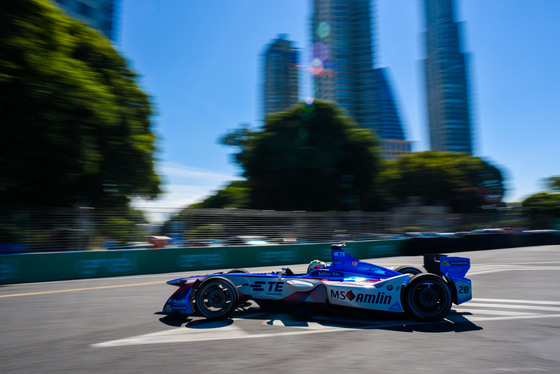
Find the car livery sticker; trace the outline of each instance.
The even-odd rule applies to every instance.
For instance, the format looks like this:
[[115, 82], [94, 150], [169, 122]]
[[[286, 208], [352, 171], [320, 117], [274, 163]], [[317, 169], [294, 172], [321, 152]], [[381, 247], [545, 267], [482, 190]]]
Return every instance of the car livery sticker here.
[[400, 300], [401, 287], [405, 279], [409, 277], [408, 275], [401, 275], [377, 283], [373, 283], [368, 286], [363, 283], [353, 282], [344, 283], [329, 281], [324, 282], [326, 286], [328, 299], [331, 304], [366, 309], [390, 311], [402, 312], [403, 310]]

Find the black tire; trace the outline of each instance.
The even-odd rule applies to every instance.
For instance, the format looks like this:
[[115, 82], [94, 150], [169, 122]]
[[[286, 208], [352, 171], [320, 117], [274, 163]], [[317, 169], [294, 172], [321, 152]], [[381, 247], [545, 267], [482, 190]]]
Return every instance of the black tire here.
[[426, 270], [423, 268], [410, 265], [403, 265], [393, 269], [396, 271], [403, 274], [408, 274], [415, 275], [423, 273], [426, 273]]
[[200, 314], [208, 319], [216, 320], [228, 318], [237, 307], [239, 296], [236, 288], [232, 282], [225, 278], [219, 277], [214, 277], [204, 280], [197, 290], [195, 298], [197, 310]]
[[409, 280], [403, 289], [402, 300], [403, 307], [408, 314], [415, 319], [423, 321], [434, 321], [439, 320], [448, 314], [452, 304], [452, 295], [446, 282], [439, 276], [429, 273], [422, 273], [414, 276]]
[[230, 273], [248, 273], [250, 272], [245, 269], [239, 268], [241, 269], [233, 269], [227, 272]]

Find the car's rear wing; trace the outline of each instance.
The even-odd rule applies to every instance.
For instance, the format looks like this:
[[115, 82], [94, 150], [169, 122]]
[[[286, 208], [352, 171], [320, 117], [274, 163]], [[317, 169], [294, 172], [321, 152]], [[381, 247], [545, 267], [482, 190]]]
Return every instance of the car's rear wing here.
[[456, 275], [464, 277], [470, 268], [470, 260], [469, 258], [449, 256], [440, 254], [424, 254], [424, 266], [427, 271], [434, 274], [443, 275], [447, 273]]

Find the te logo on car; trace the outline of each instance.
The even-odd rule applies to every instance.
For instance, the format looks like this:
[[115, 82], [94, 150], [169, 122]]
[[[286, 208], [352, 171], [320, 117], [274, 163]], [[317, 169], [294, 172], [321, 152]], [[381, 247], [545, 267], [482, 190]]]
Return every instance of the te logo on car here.
[[355, 294], [352, 290], [346, 292], [337, 290], [330, 290], [330, 297], [334, 299], [354, 301], [359, 303], [376, 304], [390, 304], [393, 296], [387, 295], [383, 292], [380, 292], [371, 294], [363, 293], [359, 293]]
[[284, 282], [280, 281], [254, 281], [250, 286], [254, 292], [272, 292], [281, 293], [283, 289]]

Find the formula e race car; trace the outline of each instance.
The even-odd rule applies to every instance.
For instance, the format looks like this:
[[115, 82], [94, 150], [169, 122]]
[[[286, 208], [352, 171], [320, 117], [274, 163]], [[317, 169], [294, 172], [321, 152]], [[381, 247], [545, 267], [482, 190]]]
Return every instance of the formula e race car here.
[[332, 245], [332, 263], [326, 264], [317, 260], [311, 263], [307, 273], [295, 274], [288, 268], [273, 273], [251, 273], [241, 270], [233, 270], [228, 273], [220, 273], [193, 276], [171, 280], [166, 283], [179, 287], [166, 302], [163, 309], [164, 314], [177, 313], [191, 315], [198, 315], [211, 319], [221, 319], [228, 318], [238, 306], [252, 300], [261, 306], [282, 304], [315, 305], [356, 308], [363, 310], [406, 313], [409, 317], [423, 321], [433, 321], [441, 319], [447, 315], [453, 303], [461, 304], [472, 299], [471, 281], [465, 277], [470, 267], [470, 259], [461, 257], [450, 257], [443, 255], [424, 255], [424, 267], [401, 266], [393, 270], [358, 260], [342, 249], [343, 245]]

